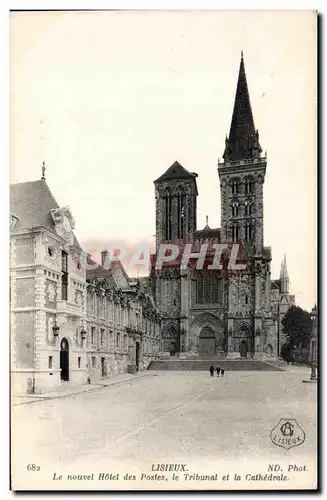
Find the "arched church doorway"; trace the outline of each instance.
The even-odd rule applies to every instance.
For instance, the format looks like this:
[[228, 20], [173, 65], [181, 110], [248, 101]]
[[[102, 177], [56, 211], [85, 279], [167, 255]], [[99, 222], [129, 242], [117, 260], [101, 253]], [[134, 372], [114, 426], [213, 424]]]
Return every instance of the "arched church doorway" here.
[[248, 345], [247, 341], [243, 340], [242, 340], [240, 344], [240, 354], [243, 358], [247, 357], [248, 349]]
[[265, 354], [269, 355], [267, 356], [272, 356], [273, 354], [273, 348], [271, 344], [267, 344], [265, 348]]
[[165, 352], [169, 352], [170, 356], [173, 356], [180, 351], [180, 342], [179, 333], [178, 329], [176, 325], [171, 325], [166, 329], [165, 329], [162, 335], [163, 339], [163, 349]]
[[201, 330], [199, 337], [199, 353], [200, 355], [209, 356], [214, 356], [215, 354], [215, 335], [214, 331], [211, 327], [207, 326]]
[[61, 376], [61, 380], [65, 381], [69, 381], [69, 346], [68, 342], [66, 338], [63, 338], [61, 342], [60, 349], [60, 362]]

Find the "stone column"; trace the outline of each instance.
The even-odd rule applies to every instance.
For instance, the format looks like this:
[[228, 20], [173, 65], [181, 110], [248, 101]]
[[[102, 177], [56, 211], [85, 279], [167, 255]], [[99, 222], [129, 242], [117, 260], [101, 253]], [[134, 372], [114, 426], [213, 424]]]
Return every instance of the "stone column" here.
[[256, 268], [255, 275], [255, 311], [257, 312], [260, 310], [261, 306], [261, 277], [260, 272], [256, 271], [258, 270]]
[[228, 344], [228, 349], [227, 356], [232, 356], [234, 355], [234, 351], [232, 349], [232, 344], [233, 338], [230, 334], [231, 329], [233, 332], [233, 325], [234, 321], [233, 317], [229, 315], [227, 321], [227, 326]]
[[183, 342], [184, 346], [184, 352], [189, 351], [189, 337], [190, 337], [188, 316], [189, 314], [189, 283], [187, 270], [181, 270], [180, 283], [180, 294], [181, 298], [180, 315], [181, 318], [180, 323], [180, 330], [184, 330], [184, 335], [180, 335], [180, 351]]
[[[263, 343], [262, 318], [261, 314], [255, 314], [254, 329], [254, 354], [262, 353], [263, 349]], [[260, 329], [260, 335], [257, 335], [257, 333]]]
[[143, 369], [143, 365], [144, 361], [143, 356], [144, 346], [144, 342], [143, 338], [140, 338], [139, 356], [139, 368], [141, 367], [142, 371]]

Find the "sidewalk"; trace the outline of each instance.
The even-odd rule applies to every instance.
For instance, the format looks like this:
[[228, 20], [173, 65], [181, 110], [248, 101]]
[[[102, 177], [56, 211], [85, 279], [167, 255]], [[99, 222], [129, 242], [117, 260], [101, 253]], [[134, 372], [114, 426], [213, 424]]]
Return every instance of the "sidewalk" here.
[[155, 376], [155, 372], [150, 372], [144, 371], [144, 372], [133, 375], [132, 374], [124, 373], [111, 378], [100, 380], [93, 384], [79, 385], [73, 385], [69, 383], [63, 383], [57, 390], [40, 394], [34, 394], [19, 396], [12, 396], [11, 401], [12, 406], [28, 404], [42, 401], [52, 399], [64, 398], [88, 392], [93, 392], [104, 388], [138, 380], [145, 377]]

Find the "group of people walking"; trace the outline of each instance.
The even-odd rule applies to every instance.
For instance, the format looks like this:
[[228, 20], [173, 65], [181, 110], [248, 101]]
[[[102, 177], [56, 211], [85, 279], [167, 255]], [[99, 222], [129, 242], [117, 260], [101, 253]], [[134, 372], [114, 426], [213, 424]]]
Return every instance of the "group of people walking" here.
[[[222, 378], [224, 375], [225, 370], [224, 369], [219, 367], [218, 365], [216, 368], [216, 372], [218, 377], [219, 377], [221, 373]], [[212, 377], [214, 376], [214, 372], [215, 370], [213, 365], [211, 365], [209, 369], [210, 375]]]

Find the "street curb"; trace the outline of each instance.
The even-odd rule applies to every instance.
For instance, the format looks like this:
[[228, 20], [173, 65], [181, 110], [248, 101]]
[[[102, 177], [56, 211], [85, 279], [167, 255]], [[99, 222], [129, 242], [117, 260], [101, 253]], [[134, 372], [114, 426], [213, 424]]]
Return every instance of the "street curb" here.
[[94, 392], [102, 389], [133, 381], [156, 375], [153, 373], [149, 373], [144, 375], [112, 383], [95, 385], [95, 387], [90, 389], [84, 390], [77, 392], [65, 394], [58, 396], [51, 397], [51, 396], [40, 397], [39, 399], [25, 402], [12, 404], [11, 406], [19, 406], [31, 404], [45, 401], [49, 400], [62, 399], [70, 397], [77, 395], [81, 395], [81, 394]]

